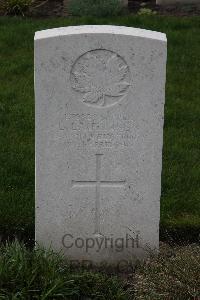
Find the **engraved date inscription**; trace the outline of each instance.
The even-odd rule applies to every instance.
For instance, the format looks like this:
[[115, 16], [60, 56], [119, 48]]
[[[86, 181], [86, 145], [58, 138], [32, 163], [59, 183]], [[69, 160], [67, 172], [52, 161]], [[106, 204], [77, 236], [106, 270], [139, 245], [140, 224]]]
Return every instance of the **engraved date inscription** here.
[[67, 139], [69, 145], [73, 145], [73, 147], [107, 148], [132, 146], [137, 138], [139, 134], [138, 129], [138, 125], [131, 119], [127, 116], [120, 114], [114, 117], [111, 115], [87, 114], [70, 113], [65, 115], [65, 121], [60, 128], [61, 130], [65, 130]]

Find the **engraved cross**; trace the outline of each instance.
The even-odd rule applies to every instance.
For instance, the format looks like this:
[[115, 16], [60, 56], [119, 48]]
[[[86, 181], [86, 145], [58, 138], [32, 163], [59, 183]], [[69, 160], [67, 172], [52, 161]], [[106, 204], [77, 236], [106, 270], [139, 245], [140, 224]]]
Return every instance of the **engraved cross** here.
[[72, 187], [92, 187], [94, 186], [96, 190], [95, 213], [95, 230], [94, 234], [101, 235], [100, 230], [100, 198], [101, 187], [123, 187], [125, 183], [125, 180], [113, 181], [105, 181], [101, 180], [101, 159], [103, 155], [104, 154], [96, 154], [96, 179], [94, 180], [82, 181], [78, 181], [72, 180]]

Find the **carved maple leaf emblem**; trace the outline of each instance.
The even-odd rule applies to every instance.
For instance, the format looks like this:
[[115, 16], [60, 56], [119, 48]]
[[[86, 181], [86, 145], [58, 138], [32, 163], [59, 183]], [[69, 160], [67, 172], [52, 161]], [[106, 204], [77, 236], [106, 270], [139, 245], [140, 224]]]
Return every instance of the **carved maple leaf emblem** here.
[[[76, 90], [84, 94], [83, 98], [83, 102], [90, 104], [101, 106], [106, 106], [106, 97], [117, 97], [119, 98], [124, 95], [126, 91], [130, 85], [127, 78], [128, 72], [128, 67], [122, 59], [116, 54], [112, 52], [105, 50], [97, 50], [96, 49], [97, 53], [88, 54], [82, 58], [81, 62], [77, 62], [77, 66], [73, 70], [71, 75], [72, 77], [72, 87]], [[105, 57], [101, 51], [107, 51]]]

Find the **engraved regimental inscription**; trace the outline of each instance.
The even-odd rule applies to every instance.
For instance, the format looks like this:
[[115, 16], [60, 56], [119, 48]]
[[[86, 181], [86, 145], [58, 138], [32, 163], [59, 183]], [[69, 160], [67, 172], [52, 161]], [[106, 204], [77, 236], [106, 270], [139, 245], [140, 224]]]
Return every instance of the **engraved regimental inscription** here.
[[86, 104], [91, 106], [102, 107], [110, 106], [116, 103], [122, 99], [127, 93], [130, 86], [130, 72], [128, 67], [125, 61], [122, 57], [115, 53], [111, 51], [103, 49], [98, 49], [87, 52], [78, 58], [74, 64], [71, 71], [70, 78], [71, 84], [73, 89], [81, 94], [80, 100]]
[[137, 123], [133, 120], [131, 115], [120, 113], [113, 115], [109, 113], [105, 114], [97, 113], [88, 113], [84, 114], [76, 113], [66, 113], [62, 121], [59, 125], [59, 130], [65, 130], [66, 141], [68, 145], [78, 149], [88, 148], [92, 149], [107, 148], [119, 148], [130, 147], [134, 146], [135, 142], [138, 137], [139, 133], [139, 129]]

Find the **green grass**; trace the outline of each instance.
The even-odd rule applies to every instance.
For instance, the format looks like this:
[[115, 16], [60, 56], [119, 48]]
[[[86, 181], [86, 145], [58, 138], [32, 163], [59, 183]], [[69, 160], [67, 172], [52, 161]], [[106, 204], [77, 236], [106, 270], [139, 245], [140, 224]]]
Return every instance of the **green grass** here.
[[137, 265], [133, 271], [127, 269], [126, 273], [116, 275], [114, 272], [108, 274], [108, 270], [100, 270], [96, 265], [95, 269], [74, 268], [60, 255], [54, 253], [50, 250], [45, 250], [38, 248], [29, 251], [24, 245], [16, 241], [12, 243], [0, 246], [0, 299], [3, 300], [27, 300], [32, 299], [39, 300], [54, 299], [60, 300], [64, 299], [75, 300], [134, 300], [197, 300], [200, 296], [200, 247], [196, 245], [191, 245], [183, 247], [170, 247], [166, 245], [162, 245], [160, 254], [150, 253], [149, 259]]
[[64, 299], [75, 300], [97, 299], [102, 300], [128, 300], [129, 295], [124, 288], [124, 283], [114, 276], [109, 277], [108, 275], [81, 269], [76, 271], [59, 255], [54, 253], [50, 250], [36, 249], [32, 251], [27, 249], [23, 244], [19, 244], [17, 241], [12, 244], [0, 247], [0, 299], [3, 300], [15, 299], [26, 300], [33, 299], [37, 300], [55, 299], [60, 300]]
[[197, 237], [200, 227], [200, 116], [200, 17], [183, 18], [150, 16], [123, 16], [107, 19], [77, 18], [31, 19], [0, 17], [0, 53], [1, 57], [0, 86], [0, 143], [1, 147], [0, 158], [0, 234], [34, 238], [34, 101], [33, 78], [33, 37], [35, 31], [54, 27], [83, 24], [111, 24], [131, 26], [166, 32], [168, 39], [168, 52], [164, 142], [161, 205], [161, 232], [164, 239], [166, 229], [170, 232], [176, 231], [184, 237]]

